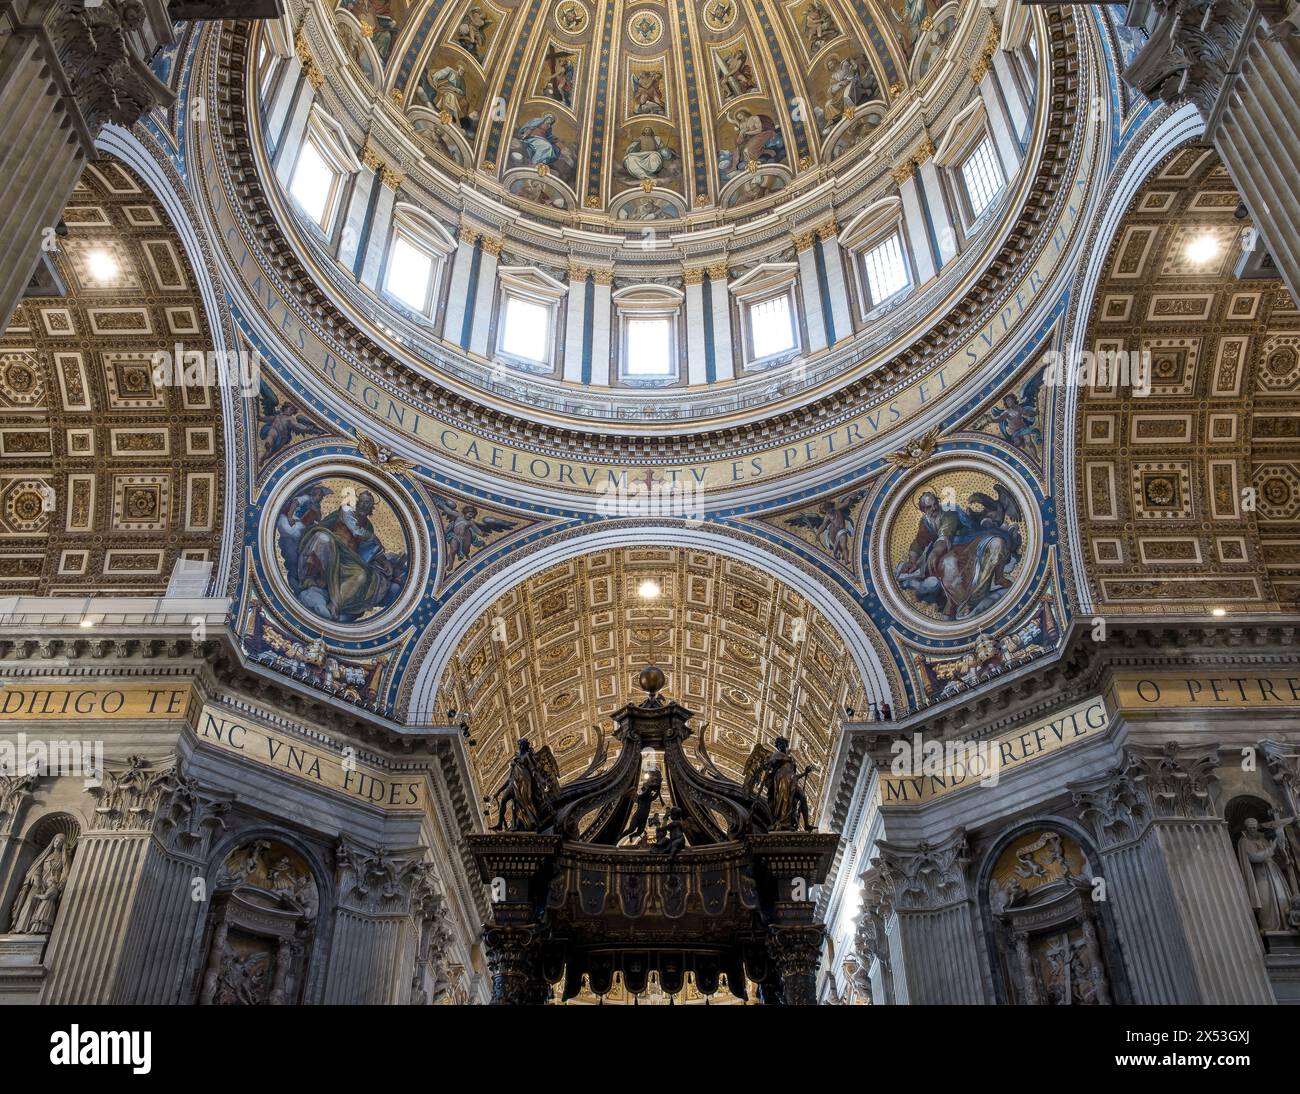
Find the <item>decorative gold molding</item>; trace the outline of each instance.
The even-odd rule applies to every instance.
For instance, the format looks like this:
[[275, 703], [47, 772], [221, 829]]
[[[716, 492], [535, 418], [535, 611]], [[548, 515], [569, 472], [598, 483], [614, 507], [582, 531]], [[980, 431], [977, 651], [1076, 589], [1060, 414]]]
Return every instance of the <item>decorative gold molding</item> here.
[[683, 280], [686, 285], [702, 284], [706, 271], [704, 267], [695, 267], [693, 268], [684, 268], [683, 273]]
[[504, 243], [503, 239], [494, 237], [482, 236], [480, 238], [482, 250], [486, 253], [495, 257], [499, 255], [502, 249]]
[[590, 271], [594, 283], [600, 285], [611, 285], [614, 277], [614, 272], [612, 268], [595, 268]]
[[993, 57], [999, 47], [1000, 40], [998, 28], [994, 25], [990, 29], [980, 53], [972, 65], [970, 70], [973, 81], [978, 85], [990, 69]]
[[392, 190], [397, 190], [400, 186], [404, 179], [404, 174], [384, 164], [380, 170], [381, 180], [382, 184]]
[[711, 281], [718, 281], [725, 282], [729, 276], [729, 269], [727, 264], [724, 262], [712, 265], [708, 267], [708, 274]]
[[304, 74], [315, 90], [319, 90], [325, 82], [323, 73], [317, 64], [313, 56], [304, 30], [300, 29], [295, 41], [295, 50]]
[[479, 233], [472, 228], [466, 225], [461, 225], [458, 234], [458, 240], [472, 247], [478, 241], [479, 237]]
[[582, 266], [571, 262], [568, 267], [568, 278], [570, 282], [584, 282], [590, 272], [588, 268]]
[[810, 248], [814, 245], [816, 238], [816, 232], [811, 230], [791, 236], [797, 251], [802, 251]]
[[835, 217], [817, 226], [816, 231], [818, 238], [824, 241], [838, 236], [841, 227]]

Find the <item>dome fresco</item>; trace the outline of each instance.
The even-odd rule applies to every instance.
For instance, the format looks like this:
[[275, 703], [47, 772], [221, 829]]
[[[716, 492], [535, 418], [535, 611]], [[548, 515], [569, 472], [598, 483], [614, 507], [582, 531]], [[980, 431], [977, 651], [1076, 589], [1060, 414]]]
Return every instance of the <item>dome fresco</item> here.
[[419, 0], [339, 0], [333, 15], [335, 34], [357, 77], [402, 111], [432, 163], [459, 174], [471, 170], [476, 184], [533, 216], [560, 217], [579, 212], [617, 222], [677, 220], [700, 211], [740, 215], [778, 203], [781, 197], [847, 168], [863, 156], [887, 113], [929, 72], [958, 24], [958, 5], [923, 0], [707, 0], [703, 3], [599, 0]]

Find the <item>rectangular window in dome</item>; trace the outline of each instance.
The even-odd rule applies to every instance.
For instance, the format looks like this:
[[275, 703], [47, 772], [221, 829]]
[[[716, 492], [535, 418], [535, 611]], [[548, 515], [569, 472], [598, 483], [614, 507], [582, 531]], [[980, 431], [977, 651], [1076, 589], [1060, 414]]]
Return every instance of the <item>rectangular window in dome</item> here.
[[422, 314], [428, 313], [433, 282], [434, 260], [430, 253], [401, 234], [397, 234], [394, 239], [385, 280], [385, 289], [396, 298]]
[[748, 309], [750, 336], [754, 360], [760, 360], [793, 350], [796, 346], [793, 313], [789, 294], [784, 292], [779, 295], [751, 304]]
[[971, 209], [972, 215], [977, 218], [990, 206], [1002, 188], [1004, 181], [1002, 173], [997, 161], [991, 138], [986, 135], [962, 163], [961, 171]]
[[626, 329], [626, 375], [640, 377], [661, 377], [673, 375], [671, 321], [666, 318], [628, 318]]
[[863, 262], [867, 279], [871, 305], [875, 306], [887, 300], [908, 287], [910, 282], [906, 260], [898, 232], [894, 232], [883, 241], [865, 252]]
[[265, 31], [259, 38], [257, 65], [259, 90], [263, 98], [268, 97], [276, 68], [278, 59], [268, 43]]
[[324, 229], [328, 227], [332, 209], [335, 190], [341, 174], [331, 167], [313, 138], [309, 135], [303, 141], [289, 186], [290, 193], [302, 209], [313, 221]]
[[511, 294], [507, 294], [500, 350], [506, 354], [527, 361], [546, 363], [549, 359], [548, 349], [551, 338], [551, 323], [552, 309], [541, 303]]

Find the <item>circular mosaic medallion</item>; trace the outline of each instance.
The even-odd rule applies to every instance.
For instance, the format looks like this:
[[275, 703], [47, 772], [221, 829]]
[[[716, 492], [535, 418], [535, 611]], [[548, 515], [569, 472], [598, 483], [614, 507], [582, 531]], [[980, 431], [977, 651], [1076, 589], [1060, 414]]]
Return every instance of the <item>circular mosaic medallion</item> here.
[[565, 33], [577, 35], [586, 29], [589, 19], [587, 9], [577, 0], [565, 0], [556, 8], [554, 17], [556, 25]]
[[876, 546], [877, 583], [888, 606], [900, 617], [912, 620], [921, 630], [943, 632], [965, 631], [1009, 605], [1021, 591], [1032, 570], [1039, 539], [1036, 508], [1018, 479], [1005, 472], [964, 459], [919, 474], [898, 487], [883, 522], [884, 532]]
[[323, 469], [282, 489], [267, 514], [275, 522], [270, 537], [274, 544], [273, 573], [290, 599], [320, 622], [323, 630], [346, 629], [383, 619], [406, 606], [422, 575], [415, 573], [421, 554], [410, 531], [412, 516], [396, 502], [391, 488], [370, 476]]
[[663, 33], [663, 25], [659, 15], [653, 12], [643, 10], [633, 13], [628, 24], [628, 31], [632, 44], [636, 46], [646, 47], [651, 46], [658, 42]]

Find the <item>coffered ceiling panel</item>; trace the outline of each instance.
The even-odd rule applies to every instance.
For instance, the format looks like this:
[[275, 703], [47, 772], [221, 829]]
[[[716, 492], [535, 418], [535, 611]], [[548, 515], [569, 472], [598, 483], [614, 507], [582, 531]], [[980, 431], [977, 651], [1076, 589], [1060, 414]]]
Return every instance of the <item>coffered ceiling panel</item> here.
[[1149, 355], [1150, 384], [1133, 371], [1081, 386], [1075, 452], [1087, 571], [1096, 603], [1124, 612], [1294, 609], [1300, 592], [1300, 468], [1296, 445], [1300, 415], [1300, 313], [1281, 281], [1267, 276], [1242, 278], [1235, 271], [1251, 241], [1251, 224], [1235, 216], [1241, 200], [1214, 150], [1194, 143], [1177, 150], [1160, 165], [1136, 194], [1116, 234], [1106, 269], [1098, 286], [1085, 347], [1091, 354], [1123, 353], [1131, 367]]
[[[539, 573], [500, 597], [461, 640], [444, 677], [440, 706], [469, 711], [476, 745], [472, 752], [482, 793], [500, 785], [508, 758], [519, 736], [552, 747], [565, 778], [583, 771], [594, 750], [597, 732], [610, 733], [610, 714], [629, 700], [643, 697], [634, 680], [641, 667], [652, 661], [664, 669], [668, 682], [665, 694], [696, 712], [692, 727], [705, 733], [710, 754], [723, 770], [738, 778], [755, 741], [769, 744], [779, 733], [790, 737], [801, 760], [819, 768], [809, 781], [810, 799], [817, 799], [846, 704], [862, 706], [860, 682], [845, 644], [823, 616], [798, 593], [751, 566], [710, 553], [685, 550], [619, 548], [582, 556]], [[637, 590], [647, 579], [657, 582], [662, 592], [656, 600], [645, 600]]]
[[214, 562], [219, 551], [224, 484], [224, 443], [220, 391], [210, 380], [218, 376], [211, 335], [195, 277], [172, 223], [143, 182], [115, 159], [103, 158], [87, 166], [64, 213], [65, 234], [50, 233], [45, 251], [66, 291], [60, 296], [30, 296], [21, 302], [0, 341], [0, 592], [12, 595], [149, 594], [163, 592], [178, 558]]

